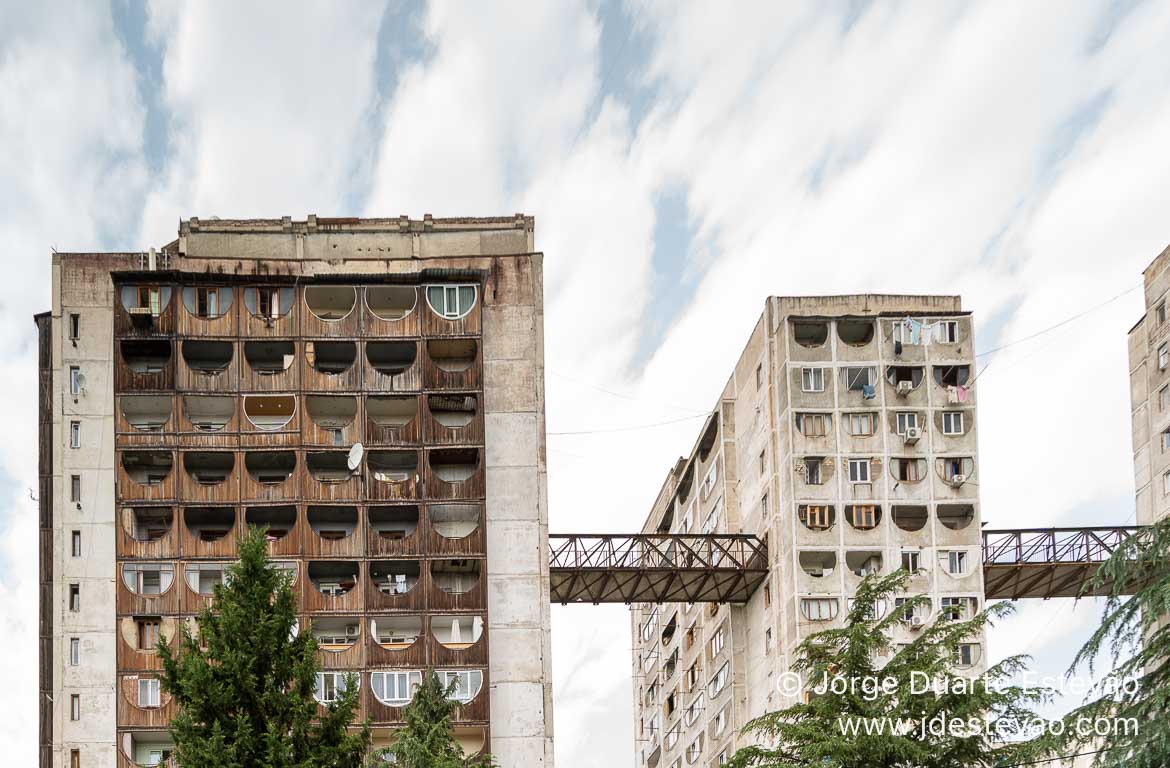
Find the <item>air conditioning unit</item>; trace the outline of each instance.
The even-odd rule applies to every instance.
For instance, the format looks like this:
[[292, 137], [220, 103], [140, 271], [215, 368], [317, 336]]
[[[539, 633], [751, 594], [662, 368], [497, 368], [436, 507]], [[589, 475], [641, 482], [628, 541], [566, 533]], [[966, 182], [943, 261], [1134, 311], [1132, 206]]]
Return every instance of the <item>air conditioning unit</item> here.
[[348, 638], [356, 638], [359, 634], [360, 630], [359, 625], [354, 624], [352, 625], [346, 625], [345, 630], [345, 636]]
[[913, 383], [910, 381], [899, 381], [896, 385], [896, 391], [897, 395], [905, 397], [913, 390]]
[[908, 623], [911, 629], [920, 629], [924, 625], [924, 621], [922, 617], [917, 615], [912, 615]]
[[903, 436], [905, 445], [913, 445], [917, 443], [922, 435], [922, 430], [917, 427], [907, 427]]
[[952, 476], [950, 481], [953, 486], [959, 486], [965, 483], [967, 478], [964, 474], [956, 474]]

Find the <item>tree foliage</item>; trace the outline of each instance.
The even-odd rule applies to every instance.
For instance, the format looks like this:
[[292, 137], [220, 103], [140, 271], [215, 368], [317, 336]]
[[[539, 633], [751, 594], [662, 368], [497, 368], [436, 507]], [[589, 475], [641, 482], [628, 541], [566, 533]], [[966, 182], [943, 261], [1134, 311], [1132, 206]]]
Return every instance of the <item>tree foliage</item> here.
[[[741, 748], [730, 762], [733, 768], [968, 768], [1010, 765], [1040, 755], [1044, 749], [1035, 743], [1005, 743], [1000, 734], [1034, 719], [1033, 708], [1052, 697], [1049, 690], [1016, 686], [1010, 682], [1026, 667], [1029, 658], [1015, 655], [991, 667], [972, 684], [969, 678], [955, 674], [955, 658], [961, 644], [979, 641], [986, 627], [1012, 610], [1010, 604], [995, 604], [967, 621], [944, 615], [921, 629], [907, 646], [894, 648], [889, 637], [907, 612], [929, 600], [923, 596], [912, 597], [895, 610], [883, 611], [906, 586], [910, 573], [900, 571], [884, 576], [870, 575], [862, 581], [842, 626], [813, 634], [797, 646], [792, 671], [800, 674], [808, 691], [827, 678], [850, 683], [844, 693], [810, 694], [804, 702], [761, 716], [747, 725], [744, 733], [755, 737], [758, 745]], [[867, 719], [872, 722], [898, 722], [902, 728], [869, 733], [860, 724]], [[925, 679], [935, 681], [929, 692], [915, 693]], [[941, 727], [941, 721], [962, 720], [964, 728]], [[848, 721], [859, 724], [858, 732], [852, 734]]]
[[450, 698], [455, 686], [454, 680], [446, 689], [434, 670], [427, 670], [422, 683], [403, 712], [405, 727], [396, 733], [393, 746], [388, 750], [394, 759], [394, 765], [404, 768], [464, 768], [468, 766], [487, 768], [495, 764], [487, 755], [471, 759], [465, 758], [463, 751], [453, 734], [452, 722], [457, 704]]
[[174, 696], [180, 709], [170, 725], [177, 763], [184, 768], [359, 768], [367, 757], [371, 739], [368, 724], [351, 729], [358, 706], [356, 684], [350, 684], [336, 702], [320, 709], [314, 695], [318, 669], [317, 644], [310, 632], [297, 632], [294, 593], [289, 574], [270, 565], [264, 530], [253, 529], [240, 539], [240, 560], [229, 568], [224, 582], [215, 587], [213, 603], [196, 618], [197, 634], [185, 623], [174, 647], [160, 639], [159, 652], [163, 663], [162, 690]]
[[[1067, 673], [1071, 676], [1083, 667], [1095, 673], [1098, 657], [1106, 656], [1113, 668], [1090, 692], [1089, 702], [1066, 717], [1067, 750], [1096, 751], [1095, 765], [1101, 768], [1163, 768], [1170, 765], [1170, 517], [1127, 539], [1100, 568], [1086, 591], [1108, 594], [1102, 621], [1075, 658]], [[1076, 722], [1106, 724], [1107, 735], [1102, 738], [1087, 729], [1075, 727]]]

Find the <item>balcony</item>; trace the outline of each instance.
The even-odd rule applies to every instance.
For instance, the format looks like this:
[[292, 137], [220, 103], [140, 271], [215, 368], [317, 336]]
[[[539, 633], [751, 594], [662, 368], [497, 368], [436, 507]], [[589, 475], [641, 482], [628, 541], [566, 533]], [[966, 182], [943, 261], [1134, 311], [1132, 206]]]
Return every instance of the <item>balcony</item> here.
[[168, 433], [175, 433], [174, 401], [171, 395], [125, 395], [118, 398], [118, 417], [116, 427], [119, 446], [156, 446], [164, 444], [174, 437]]
[[181, 483], [181, 491], [183, 500], [213, 502], [236, 502], [239, 497], [239, 483], [235, 453], [230, 451], [189, 451], [180, 453], [184, 471]]
[[430, 504], [428, 508], [428, 519], [430, 530], [428, 541], [428, 551], [432, 554], [455, 556], [463, 556], [484, 554], [485, 548], [482, 519], [482, 506], [477, 504]]
[[297, 397], [291, 394], [250, 394], [244, 396], [242, 401], [243, 421], [243, 430], [242, 443], [248, 446], [281, 447], [293, 447], [300, 441], [300, 432], [297, 416]]
[[484, 431], [483, 416], [478, 397], [474, 395], [427, 395], [426, 400], [428, 419], [426, 423], [426, 438], [428, 443], [438, 445], [467, 445], [482, 444], [484, 440]]
[[229, 286], [186, 286], [181, 289], [183, 311], [179, 313], [179, 333], [184, 336], [211, 337], [229, 337], [237, 335], [237, 314], [234, 301], [236, 290]]
[[178, 386], [179, 390], [214, 392], [233, 392], [238, 389], [239, 379], [239, 371], [234, 352], [234, 344], [228, 341], [216, 340], [188, 340], [182, 340], [180, 348], [182, 362], [178, 371]]
[[297, 495], [297, 484], [294, 477], [297, 466], [296, 452], [290, 451], [249, 451], [244, 453], [244, 463], [246, 472], [242, 478], [242, 497], [247, 500], [268, 501], [294, 500]]
[[177, 763], [173, 761], [174, 743], [167, 731], [142, 731], [140, 732], [124, 732], [117, 734], [120, 742], [117, 768], [148, 768], [156, 766], [160, 768], [177, 768]]
[[370, 445], [410, 445], [419, 444], [422, 439], [422, 421], [419, 417], [419, 397], [415, 395], [381, 396], [371, 395], [366, 397], [365, 418], [365, 442]]
[[426, 663], [425, 645], [422, 628], [423, 621], [421, 616], [391, 615], [393, 616], [378, 616], [370, 618], [371, 638], [367, 658], [370, 665], [384, 665], [397, 668], [423, 667]]
[[364, 550], [364, 541], [358, 524], [359, 516], [357, 506], [310, 505], [307, 509], [307, 520], [312, 533], [305, 538], [305, 555], [311, 557], [362, 557]]
[[174, 565], [169, 562], [129, 562], [121, 564], [121, 579], [119, 583], [116, 601], [118, 614], [141, 614], [152, 615], [173, 614], [179, 611], [179, 599], [178, 590], [174, 589]]
[[297, 389], [299, 384], [296, 343], [290, 340], [243, 341], [243, 353], [245, 364], [241, 373], [241, 387], [242, 391], [271, 392], [288, 391]]
[[230, 564], [226, 562], [204, 562], [194, 563], [188, 562], [184, 567], [184, 581], [186, 588], [184, 595], [183, 606], [184, 611], [190, 613], [197, 613], [212, 603], [216, 586], [224, 582]]
[[306, 444], [318, 446], [330, 446], [347, 448], [360, 441], [357, 418], [358, 400], [356, 396], [342, 395], [305, 395], [305, 408], [308, 418], [303, 421], [303, 439]]
[[293, 287], [255, 286], [244, 288], [244, 310], [241, 314], [241, 335], [251, 337], [265, 336], [270, 337], [291, 335], [295, 330], [293, 306], [295, 302], [295, 291]]
[[340, 669], [351, 670], [363, 666], [365, 653], [361, 618], [357, 616], [345, 616], [343, 617], [313, 617], [311, 625], [311, 631], [319, 646], [319, 656], [324, 669]]
[[129, 336], [144, 337], [174, 334], [175, 328], [175, 314], [172, 304], [172, 287], [156, 284], [119, 285], [119, 301], [115, 304], [114, 327], [116, 336]]
[[168, 726], [172, 717], [177, 714], [178, 709], [177, 704], [170, 695], [161, 690], [161, 685], [155, 676], [128, 675], [120, 678], [119, 683], [122, 699], [120, 703], [118, 721], [120, 726], [151, 728], [159, 728]]
[[174, 457], [171, 451], [128, 450], [122, 452], [119, 464], [117, 490], [119, 499], [123, 501], [175, 499], [176, 494], [176, 481], [173, 469]]
[[361, 388], [362, 374], [361, 366], [356, 365], [358, 350], [356, 342], [350, 341], [318, 341], [305, 341], [305, 358], [306, 364], [303, 382], [304, 389], [326, 392], [338, 392], [355, 391]]
[[373, 338], [390, 337], [411, 337], [420, 335], [421, 330], [420, 313], [417, 309], [418, 299], [418, 286], [408, 285], [383, 285], [364, 287], [364, 309], [363, 328], [366, 335]]
[[312, 588], [305, 590], [305, 608], [307, 612], [330, 611], [355, 612], [363, 610], [364, 602], [359, 563], [355, 561], [309, 561], [307, 567], [307, 575]]
[[367, 495], [370, 500], [409, 500], [419, 498], [419, 487], [418, 452], [411, 450], [375, 450], [369, 452], [366, 460], [368, 476]]
[[832, 357], [832, 346], [829, 342], [830, 323], [826, 320], [810, 318], [790, 318], [791, 336], [794, 343], [789, 346], [791, 358], [797, 361], [830, 361]]
[[429, 468], [427, 479], [427, 492], [429, 498], [439, 500], [471, 500], [483, 498], [484, 492], [484, 475], [481, 458], [481, 450], [474, 448], [460, 448], [458, 449], [437, 449], [426, 452]]
[[370, 391], [395, 392], [419, 391], [422, 381], [421, 366], [418, 360], [418, 343], [412, 340], [408, 341], [368, 341], [364, 344], [365, 350], [365, 377], [366, 389]]
[[889, 388], [888, 395], [888, 401], [894, 403], [899, 407], [914, 405], [923, 406], [927, 404], [926, 392], [922, 385], [924, 378], [924, 366], [896, 365], [891, 365], [886, 368], [886, 382]]
[[182, 509], [184, 518], [182, 552], [187, 557], [234, 557], [237, 553], [237, 541], [238, 537], [236, 508], [232, 506], [189, 506]]
[[248, 527], [267, 527], [266, 537], [270, 554], [274, 556], [294, 556], [302, 553], [301, 530], [297, 509], [295, 505], [276, 505], [272, 506], [248, 506], [245, 511], [245, 520]]
[[118, 647], [117, 654], [117, 669], [129, 671], [153, 671], [162, 669], [162, 663], [157, 651], [157, 643], [160, 637], [172, 641], [183, 619], [176, 617], [142, 616], [122, 616], [117, 622]]
[[357, 500], [361, 494], [360, 474], [348, 468], [348, 451], [308, 451], [305, 455], [306, 471], [303, 475], [302, 496], [309, 500], [332, 501]]
[[912, 535], [908, 536], [899, 535], [899, 540], [924, 545], [930, 543], [930, 532], [928, 507], [920, 504], [894, 504], [891, 508], [891, 513], [894, 525], [901, 531]]
[[836, 320], [837, 342], [837, 359], [842, 360], [872, 360], [877, 358], [875, 320], [867, 317], [841, 317]]
[[482, 561], [478, 559], [429, 560], [430, 576], [430, 586], [427, 606], [432, 609], [445, 610], [482, 610], [486, 605], [484, 580], [481, 576]]
[[174, 517], [173, 509], [168, 506], [136, 506], [121, 508], [121, 523], [119, 530], [118, 554], [122, 556], [137, 557], [155, 557], [177, 554], [179, 550], [173, 527]]
[[420, 585], [423, 574], [419, 560], [379, 560], [369, 562], [370, 586], [368, 608], [373, 611], [421, 610], [426, 607], [426, 589]]
[[164, 391], [174, 389], [174, 368], [172, 360], [172, 345], [170, 341], [159, 339], [123, 339], [118, 344], [121, 361], [116, 367], [116, 391], [120, 392], [160, 390]]
[[238, 421], [236, 415], [237, 402], [235, 397], [227, 396], [201, 395], [188, 394], [180, 397], [181, 413], [180, 430], [183, 435], [183, 445], [191, 447], [228, 447], [234, 445], [235, 435], [238, 431]]
[[303, 298], [306, 311], [302, 316], [301, 333], [306, 336], [343, 337], [352, 337], [358, 335], [359, 329], [360, 313], [356, 311], [358, 294], [356, 287], [341, 285], [306, 285], [303, 290]]
[[425, 386], [430, 389], [475, 390], [480, 388], [480, 350], [478, 342], [473, 339], [431, 339], [426, 342], [426, 355], [424, 375]]
[[429, 617], [431, 646], [430, 653], [430, 664], [437, 666], [482, 666], [487, 664], [487, 641], [483, 617], [476, 615], [433, 615]]
[[418, 505], [383, 505], [367, 507], [368, 524], [368, 539], [367, 550], [370, 557], [388, 555], [418, 555], [421, 551], [421, 536], [419, 532], [420, 513]]

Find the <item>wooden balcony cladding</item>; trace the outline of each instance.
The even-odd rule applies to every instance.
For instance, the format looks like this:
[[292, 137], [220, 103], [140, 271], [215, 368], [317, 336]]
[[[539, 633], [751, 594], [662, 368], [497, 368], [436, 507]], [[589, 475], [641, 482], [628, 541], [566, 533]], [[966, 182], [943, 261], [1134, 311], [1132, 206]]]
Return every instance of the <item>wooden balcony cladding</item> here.
[[134, 337], [140, 338], [171, 335], [175, 332], [175, 322], [174, 291], [172, 286], [156, 284], [134, 284], [118, 286], [118, 296], [114, 304], [114, 333], [117, 338]]
[[238, 390], [240, 377], [239, 349], [237, 343], [227, 340], [195, 339], [176, 339], [179, 354], [176, 359], [176, 386], [178, 390], [215, 393], [230, 393]]
[[414, 500], [421, 498], [421, 468], [419, 464], [419, 452], [415, 450], [371, 450], [366, 453], [366, 491], [367, 499], [375, 501]]
[[[428, 665], [436, 667], [457, 667], [486, 666], [488, 662], [488, 646], [487, 631], [484, 627], [480, 636], [475, 642], [465, 643], [451, 643], [445, 644], [439, 641], [432, 632], [428, 634]], [[433, 616], [428, 617], [428, 622], [442, 621], [443, 617]]]
[[[349, 646], [331, 645], [327, 647], [323, 645], [318, 652], [322, 670], [333, 670], [352, 671], [356, 674], [360, 674], [357, 670], [365, 664], [365, 644], [359, 638]], [[367, 681], [362, 681], [363, 688], [367, 685]]]
[[116, 341], [117, 357], [115, 364], [115, 392], [166, 391], [174, 390], [175, 349], [171, 340], [163, 339], [122, 339]]
[[246, 502], [271, 501], [296, 501], [299, 491], [299, 482], [298, 473], [301, 463], [296, 451], [288, 450], [260, 451], [256, 450], [243, 451], [243, 470], [241, 474], [241, 499]]
[[420, 343], [413, 339], [391, 341], [369, 340], [362, 344], [362, 360], [365, 389], [370, 392], [416, 392], [422, 388], [422, 365], [420, 359]]
[[347, 557], [358, 558], [363, 557], [365, 549], [364, 536], [364, 527], [360, 523], [360, 514], [358, 506], [342, 505], [315, 505], [311, 504], [306, 506], [307, 525], [304, 533], [303, 550], [306, 557]]
[[234, 506], [210, 506], [186, 505], [181, 508], [182, 519], [179, 528], [183, 556], [190, 558], [231, 558], [238, 554], [237, 544], [241, 531], [238, 509]]
[[359, 305], [359, 289], [352, 285], [320, 284], [322, 285], [306, 285], [301, 288], [301, 300], [300, 333], [305, 336], [314, 337], [355, 337], [359, 335], [361, 313]]
[[423, 405], [425, 416], [425, 439], [428, 444], [439, 445], [482, 445], [484, 441], [484, 418], [479, 396], [473, 394], [429, 394], [425, 396]]
[[301, 422], [301, 440], [306, 446], [334, 447], [347, 449], [355, 443], [363, 441], [360, 434], [359, 397], [355, 395], [330, 395], [305, 393], [303, 397]]
[[296, 395], [290, 394], [250, 393], [242, 396], [240, 405], [241, 415], [241, 429], [240, 444], [245, 447], [296, 447], [300, 442], [300, 426], [301, 416]]
[[482, 350], [478, 339], [460, 338], [458, 339], [428, 339], [424, 346], [424, 384], [427, 389], [476, 390], [481, 389]]
[[123, 562], [118, 565], [117, 581], [116, 610], [119, 615], [172, 615], [180, 612], [181, 606], [179, 575], [173, 562]]
[[143, 707], [138, 705], [139, 679], [153, 679], [154, 675], [127, 675], [120, 678], [119, 685], [122, 694], [118, 710], [118, 725], [125, 727], [166, 727], [178, 711], [177, 703], [169, 694], [159, 691], [159, 707]]
[[327, 393], [332, 392], [356, 392], [362, 388], [362, 367], [359, 361], [360, 346], [356, 341], [348, 340], [315, 339], [303, 341], [302, 388], [307, 391]]
[[[139, 618], [145, 617], [124, 616], [118, 619], [117, 632], [117, 669], [128, 671], [150, 671], [162, 669], [162, 662], [156, 650], [143, 650], [139, 648], [140, 636]], [[157, 634], [172, 643], [179, 632], [179, 628], [183, 620], [176, 617], [152, 617], [148, 619], [152, 624], [157, 624]]]
[[434, 500], [472, 500], [484, 498], [485, 488], [483, 458], [483, 450], [479, 448], [431, 449], [425, 452], [427, 464], [425, 471], [427, 498]]
[[238, 335], [239, 302], [235, 299], [241, 295], [242, 289], [230, 286], [218, 286], [212, 285], [198, 286], [190, 285], [179, 287], [178, 332], [180, 336], [205, 337], [232, 337]]
[[383, 704], [369, 688], [368, 681], [363, 681], [363, 687], [366, 697], [367, 711], [372, 722], [382, 724], [398, 724], [404, 722], [404, 706], [394, 706]]
[[[133, 759], [122, 752], [121, 747], [117, 751], [117, 759], [116, 768], [149, 768], [135, 761]], [[171, 760], [159, 764], [159, 768], [177, 768], [177, 764]], [[167, 736], [163, 732], [161, 736]], [[167, 742], [159, 742], [162, 743], [169, 743]]]
[[421, 554], [423, 539], [423, 524], [421, 518], [421, 509], [419, 505], [370, 505], [365, 509], [367, 523], [366, 530], [367, 552], [369, 557], [391, 556], [403, 556], [408, 557]]
[[355, 671], [365, 664], [368, 629], [365, 621], [359, 614], [349, 616], [309, 616], [304, 623], [302, 631], [310, 631], [317, 640], [319, 647], [318, 654], [324, 669], [346, 669]]
[[426, 549], [429, 554], [457, 557], [485, 554], [485, 530], [482, 504], [429, 504], [427, 510], [427, 538]]
[[361, 474], [355, 475], [348, 467], [348, 451], [341, 450], [325, 451], [305, 450], [304, 455], [304, 467], [301, 473], [302, 496], [305, 500], [318, 501], [357, 501], [361, 495]]
[[267, 537], [269, 554], [275, 557], [286, 556], [299, 556], [303, 551], [303, 539], [304, 523], [296, 505], [249, 505], [244, 508], [244, 528], [257, 527], [266, 527], [268, 531]]
[[299, 311], [296, 306], [295, 289], [290, 286], [249, 286], [242, 289], [243, 302], [239, 309], [240, 336], [258, 338], [271, 338], [292, 336], [296, 334]]
[[427, 588], [427, 606], [429, 610], [478, 611], [486, 609], [486, 580], [483, 573], [483, 560], [474, 560], [428, 561], [430, 570]]
[[239, 499], [239, 486], [240, 464], [239, 456], [233, 451], [179, 451], [179, 496], [185, 501], [216, 503], [236, 503]]
[[232, 563], [228, 561], [194, 561], [183, 564], [181, 595], [182, 609], [184, 613], [196, 614], [212, 604], [214, 597], [214, 586], [222, 582], [225, 571]]
[[175, 453], [170, 450], [126, 450], [120, 452], [117, 465], [117, 496], [120, 501], [156, 501], [173, 500], [176, 496], [178, 470], [175, 464]]
[[[413, 642], [408, 644], [383, 644], [370, 634], [367, 644], [366, 662], [369, 666], [399, 669], [412, 668], [422, 668], [427, 666], [426, 651], [426, 640], [420, 630]], [[371, 617], [370, 621], [377, 622], [379, 617]], [[390, 617], [380, 617], [384, 619]]]
[[371, 338], [399, 338], [416, 337], [421, 335], [421, 316], [425, 309], [421, 306], [418, 286], [408, 285], [369, 285], [361, 289], [362, 299], [362, 334]]
[[296, 391], [300, 387], [301, 375], [301, 354], [303, 350], [303, 342], [285, 338], [243, 338], [239, 344], [241, 360], [240, 367], [240, 392], [268, 392], [272, 393]]
[[368, 446], [387, 445], [418, 445], [422, 443], [423, 435], [420, 396], [412, 394], [405, 395], [366, 395], [364, 409], [365, 423], [363, 443]]
[[123, 506], [119, 512], [119, 523], [117, 527], [117, 557], [146, 558], [175, 557], [181, 554], [180, 536], [177, 531], [178, 525], [174, 509], [169, 506]]
[[368, 584], [366, 608], [370, 611], [421, 611], [427, 608], [428, 579], [424, 561], [407, 559], [400, 560], [381, 560], [368, 562]]
[[475, 291], [469, 311], [461, 317], [444, 317], [442, 313], [446, 306], [440, 306], [444, 299], [433, 290], [440, 289], [440, 284], [422, 286], [423, 296], [420, 297], [420, 308], [423, 314], [423, 334], [428, 337], [445, 336], [470, 336], [482, 334], [481, 310], [482, 298], [482, 286], [471, 286]]
[[307, 562], [304, 586], [304, 610], [309, 613], [324, 612], [335, 612], [356, 613], [362, 611], [365, 603], [365, 568], [356, 561], [330, 560]]
[[483, 678], [482, 684], [478, 693], [472, 700], [464, 704], [460, 704], [456, 709], [453, 718], [454, 722], [463, 723], [473, 722], [478, 723], [486, 723], [489, 719], [489, 691], [487, 669], [482, 670]]
[[224, 448], [235, 447], [238, 443], [239, 419], [239, 398], [229, 395], [190, 393], [177, 396], [179, 432], [179, 442], [186, 448]]
[[169, 394], [145, 394], [143, 395], [121, 395], [116, 398], [115, 411], [115, 424], [116, 444], [120, 447], [152, 447], [173, 446], [176, 440], [177, 425], [179, 420], [175, 413], [175, 398]]

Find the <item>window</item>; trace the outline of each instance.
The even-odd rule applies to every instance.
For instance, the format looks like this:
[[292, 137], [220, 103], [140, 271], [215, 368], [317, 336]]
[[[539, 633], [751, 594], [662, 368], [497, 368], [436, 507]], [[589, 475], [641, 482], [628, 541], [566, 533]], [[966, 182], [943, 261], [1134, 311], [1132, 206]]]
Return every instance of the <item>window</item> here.
[[901, 568], [911, 573], [917, 573], [920, 569], [920, 553], [917, 551], [902, 551], [901, 556]]
[[70, 481], [70, 500], [73, 502], [80, 502], [81, 498], [81, 476], [78, 474], [72, 474]]
[[771, 604], [771, 591], [769, 583], [765, 583], [763, 593], [764, 603], [765, 607], [769, 607]]
[[156, 316], [160, 314], [161, 310], [160, 289], [156, 286], [138, 286], [137, 291], [137, 306], [140, 308], [149, 308], [151, 315]]
[[762, 516], [767, 516], [769, 509], [769, 495], [767, 491], [762, 495], [760, 504], [761, 512]]
[[70, 752], [70, 768], [80, 768], [81, 764], [80, 757], [80, 749], [72, 749]]
[[714, 719], [713, 728], [713, 732], [716, 737], [720, 736], [726, 728], [728, 719], [727, 714], [728, 706], [725, 705], [718, 713]]
[[942, 616], [950, 620], [959, 621], [968, 619], [974, 612], [974, 599], [965, 597], [943, 597], [941, 600], [941, 612]]
[[81, 532], [78, 530], [73, 530], [71, 534], [71, 556], [75, 558], [81, 557]]
[[760, 475], [766, 474], [767, 466], [766, 449], [762, 450], [758, 456], [758, 471]]
[[195, 290], [195, 313], [197, 317], [208, 319], [218, 318], [221, 314], [219, 288], [197, 287]]
[[693, 691], [699, 683], [701, 672], [701, 670], [698, 662], [695, 662], [686, 672], [684, 677], [685, 687], [687, 691]]
[[964, 551], [950, 551], [946, 553], [948, 573], [952, 575], [964, 575], [967, 570], [967, 553]]
[[1165, 301], [1158, 303], [1155, 312], [1157, 323], [1160, 325], [1165, 323], [1167, 318], [1166, 303]]
[[70, 721], [80, 721], [80, 694], [71, 694], [70, 699]]
[[712, 637], [709, 643], [711, 656], [716, 656], [723, 650], [725, 641], [725, 628], [721, 626]]
[[371, 689], [377, 698], [384, 704], [392, 706], [404, 706], [411, 701], [415, 692], [422, 685], [422, 673], [418, 671], [395, 671], [393, 672], [372, 672], [370, 676]]
[[829, 621], [835, 618], [837, 611], [837, 600], [834, 598], [802, 598], [800, 602], [800, 608], [802, 616], [809, 621]]
[[70, 421], [70, 447], [75, 449], [80, 447], [81, 435], [81, 422], [77, 420]]
[[70, 388], [70, 393], [73, 395], [78, 395], [81, 390], [81, 374], [79, 366], [69, 366]]
[[847, 508], [849, 521], [854, 528], [860, 530], [869, 530], [877, 527], [877, 511], [875, 505], [852, 505]]
[[447, 670], [437, 672], [445, 689], [454, 683], [454, 688], [449, 698], [460, 703], [468, 703], [477, 696], [482, 685], [482, 672], [477, 670]]
[[1161, 442], [1162, 452], [1166, 452], [1170, 447], [1170, 427], [1161, 433]]
[[898, 412], [896, 415], [896, 433], [903, 436], [906, 435], [908, 430], [913, 429], [917, 429], [917, 412]]
[[820, 485], [824, 483], [822, 472], [823, 459], [819, 458], [805, 458], [804, 461], [806, 483], [810, 485]]
[[692, 701], [684, 713], [684, 724], [688, 726], [692, 725], [698, 718], [701, 714], [703, 710], [704, 700], [702, 693], [699, 693]]
[[159, 638], [160, 624], [160, 619], [140, 619], [136, 622], [138, 650], [147, 651], [151, 651], [156, 650]]
[[803, 368], [801, 373], [802, 385], [802, 391], [807, 392], [824, 392], [824, 369], [820, 368]]
[[426, 296], [428, 304], [435, 313], [447, 319], [460, 319], [469, 313], [475, 304], [477, 289], [475, 285], [462, 284], [460, 285], [429, 285], [426, 290]]
[[718, 463], [716, 462], [705, 475], [701, 490], [703, 498], [708, 498], [715, 489], [718, 479]]
[[923, 479], [923, 474], [922, 470], [924, 463], [922, 459], [904, 458], [895, 459], [896, 478], [900, 482], [917, 482]]
[[708, 697], [713, 698], [721, 692], [726, 686], [729, 680], [730, 674], [730, 669], [729, 662], [725, 662], [709, 682], [707, 692]]
[[770, 652], [774, 646], [772, 628], [770, 627], [765, 629], [764, 648], [766, 654]]
[[864, 459], [850, 458], [848, 463], [849, 475], [849, 481], [852, 483], [870, 483], [870, 463], [869, 459]]
[[957, 411], [948, 411], [942, 413], [942, 422], [944, 435], [961, 435], [965, 433], [964, 416], [963, 412]]
[[961, 667], [969, 667], [973, 665], [977, 657], [976, 649], [977, 645], [966, 643], [957, 645], [954, 651], [954, 665]]
[[801, 507], [798, 512], [798, 517], [803, 524], [810, 529], [815, 530], [828, 530], [832, 525], [833, 521], [830, 507], [823, 505], [807, 505]]
[[852, 413], [844, 415], [844, 423], [847, 431], [850, 435], [862, 437], [873, 435], [876, 418], [875, 414], [868, 412], [863, 413]]
[[795, 416], [795, 422], [796, 428], [803, 436], [811, 438], [818, 437], [824, 437], [831, 426], [831, 416], [827, 414], [813, 413], [797, 413]]
[[75, 583], [69, 585], [69, 611], [76, 612], [80, 610], [80, 585]]
[[1159, 390], [1159, 410], [1163, 412], [1170, 410], [1170, 385], [1164, 386]]
[[1158, 347], [1157, 356], [1159, 370], [1165, 370], [1170, 362], [1170, 344], [1164, 343]]
[[257, 294], [257, 314], [263, 318], [274, 319], [280, 317], [282, 314], [279, 289], [272, 287], [256, 288]]
[[70, 638], [70, 666], [79, 666], [80, 660], [80, 638]]
[[934, 340], [941, 343], [956, 343], [958, 338], [958, 322], [953, 320], [946, 320], [935, 323]]
[[160, 706], [160, 681], [155, 678], [140, 678], [138, 682], [138, 706], [145, 708], [155, 708]]
[[755, 371], [755, 378], [757, 390], [761, 389], [763, 384], [764, 379], [763, 374], [762, 363], [759, 363]]
[[78, 340], [80, 335], [80, 315], [76, 313], [71, 313], [69, 316], [69, 338], [72, 340]]
[[846, 383], [846, 388], [850, 391], [863, 391], [867, 388], [871, 389], [875, 386], [876, 372], [874, 368], [870, 367], [852, 367], [843, 369]]
[[314, 695], [318, 702], [325, 704], [336, 702], [346, 690], [346, 677], [343, 673], [331, 672], [319, 672], [316, 676], [316, 684]]
[[944, 479], [950, 483], [957, 483], [965, 481], [973, 467], [973, 463], [971, 459], [967, 458], [943, 458]]

